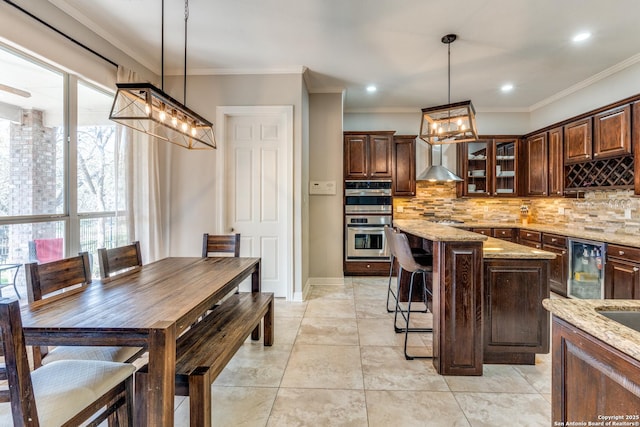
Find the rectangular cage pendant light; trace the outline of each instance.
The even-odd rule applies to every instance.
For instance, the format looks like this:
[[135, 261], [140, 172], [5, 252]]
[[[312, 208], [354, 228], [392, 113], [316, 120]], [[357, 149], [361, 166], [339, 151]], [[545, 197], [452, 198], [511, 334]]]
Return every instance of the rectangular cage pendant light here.
[[215, 149], [216, 145], [212, 123], [203, 118], [150, 83], [117, 83], [117, 91], [109, 118], [118, 123], [149, 135], [189, 149]]
[[440, 144], [457, 143], [477, 140], [478, 136], [476, 127], [475, 110], [470, 100], [466, 101], [434, 107], [423, 108], [420, 132], [420, 138], [431, 145]]

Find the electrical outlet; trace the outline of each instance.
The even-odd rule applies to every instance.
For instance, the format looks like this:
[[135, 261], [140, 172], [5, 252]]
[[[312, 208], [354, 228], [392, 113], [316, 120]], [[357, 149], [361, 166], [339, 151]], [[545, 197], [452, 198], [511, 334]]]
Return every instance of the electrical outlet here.
[[399, 213], [403, 213], [404, 211], [404, 210], [403, 206], [397, 206], [396, 211]]
[[558, 214], [560, 215], [564, 215], [565, 213], [565, 208], [563, 207], [558, 207]]
[[626, 208], [624, 211], [624, 218], [626, 219], [630, 219], [632, 218], [631, 214], [631, 210], [630, 208]]
[[483, 209], [484, 212], [488, 212], [489, 211], [489, 207], [488, 206], [484, 206]]

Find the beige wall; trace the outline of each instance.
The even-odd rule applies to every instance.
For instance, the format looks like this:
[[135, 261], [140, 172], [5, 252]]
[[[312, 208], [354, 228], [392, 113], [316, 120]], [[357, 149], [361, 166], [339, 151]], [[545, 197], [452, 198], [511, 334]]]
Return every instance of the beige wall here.
[[342, 127], [342, 94], [338, 93], [310, 94], [310, 150], [309, 177], [311, 181], [336, 181], [336, 195], [309, 195], [309, 214], [310, 218], [309, 237], [310, 246], [309, 251], [310, 263], [309, 270], [310, 280], [321, 283], [325, 280], [334, 280], [343, 276], [343, 150]]

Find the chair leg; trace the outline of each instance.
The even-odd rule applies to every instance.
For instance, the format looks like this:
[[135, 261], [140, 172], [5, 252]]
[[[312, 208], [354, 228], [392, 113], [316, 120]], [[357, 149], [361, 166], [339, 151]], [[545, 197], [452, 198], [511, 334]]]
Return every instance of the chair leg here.
[[394, 258], [392, 254], [390, 257], [390, 267], [388, 283], [387, 303], [386, 304], [387, 312], [390, 313], [394, 311], [394, 310], [389, 308], [390, 295], [393, 295], [394, 301], [395, 299], [397, 303], [397, 295], [393, 292], [391, 284], [392, 280], [392, 275], [394, 262]]
[[[406, 328], [404, 329], [405, 335], [404, 348], [404, 352], [406, 360], [412, 360], [417, 358], [422, 359], [432, 359], [432, 356], [412, 356], [408, 354], [407, 350], [408, 340], [408, 336], [409, 332], [433, 332], [433, 328], [410, 328], [410, 318], [412, 298], [411, 297], [413, 288], [414, 280], [416, 272], [413, 272], [411, 276], [409, 290], [409, 295], [410, 295], [407, 309], [406, 324]], [[424, 276], [425, 272], [420, 272], [423, 276], [423, 287], [427, 288], [426, 287], [426, 282]], [[426, 305], [426, 298], [425, 302]]]

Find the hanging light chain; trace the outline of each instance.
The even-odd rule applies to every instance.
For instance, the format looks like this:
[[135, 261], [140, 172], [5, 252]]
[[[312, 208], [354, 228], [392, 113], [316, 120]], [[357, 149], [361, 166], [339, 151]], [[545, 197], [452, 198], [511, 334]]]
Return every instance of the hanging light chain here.
[[189, 15], [189, 9], [188, 0], [185, 0], [185, 27], [184, 32], [185, 30], [184, 39], [185, 43], [184, 48], [184, 71], [183, 94], [183, 102], [186, 106], [186, 96], [187, 92], [186, 88], [187, 78], [187, 26]]

